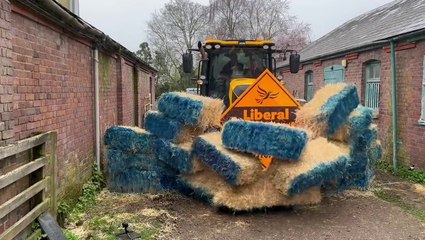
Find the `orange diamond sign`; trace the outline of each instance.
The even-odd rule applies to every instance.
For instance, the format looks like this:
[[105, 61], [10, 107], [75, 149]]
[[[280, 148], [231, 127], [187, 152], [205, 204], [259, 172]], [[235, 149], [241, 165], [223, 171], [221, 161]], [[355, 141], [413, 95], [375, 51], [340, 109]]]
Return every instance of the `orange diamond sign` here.
[[[295, 112], [300, 106], [299, 104], [289, 91], [282, 85], [267, 68], [248, 89], [222, 114], [221, 119], [223, 122], [233, 117], [253, 121], [273, 122], [287, 124], [293, 126], [295, 123]], [[263, 169], [267, 170], [272, 161], [272, 158], [267, 156], [259, 156]]]
[[246, 120], [254, 121], [273, 122], [294, 125], [295, 119], [295, 112], [300, 106], [299, 104], [289, 91], [282, 85], [267, 68], [248, 89], [237, 99], [233, 103], [221, 116], [221, 121], [226, 121], [231, 118], [234, 117]]

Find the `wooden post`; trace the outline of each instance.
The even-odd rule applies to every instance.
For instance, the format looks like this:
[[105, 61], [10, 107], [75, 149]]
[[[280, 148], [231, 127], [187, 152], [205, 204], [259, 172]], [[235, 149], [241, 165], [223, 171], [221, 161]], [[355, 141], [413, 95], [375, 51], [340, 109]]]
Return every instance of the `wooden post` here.
[[57, 215], [57, 204], [56, 187], [57, 189], [56, 178], [57, 178], [56, 174], [57, 160], [56, 162], [57, 141], [57, 133], [55, 132], [51, 132], [50, 135], [50, 158], [51, 174], [50, 182], [51, 180], [50, 186], [51, 190], [50, 191], [50, 196], [51, 212], [52, 216], [56, 219]]

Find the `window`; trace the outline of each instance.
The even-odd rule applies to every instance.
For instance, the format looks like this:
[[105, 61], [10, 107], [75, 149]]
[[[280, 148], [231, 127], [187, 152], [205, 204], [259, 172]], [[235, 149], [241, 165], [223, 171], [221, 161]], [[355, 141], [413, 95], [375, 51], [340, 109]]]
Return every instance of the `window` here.
[[425, 54], [424, 56], [423, 65], [423, 69], [422, 86], [422, 91], [421, 108], [421, 116], [419, 120], [419, 124], [424, 125], [425, 125]]
[[311, 100], [313, 96], [313, 72], [311, 71], [309, 71], [305, 73], [305, 91], [304, 98], [307, 102]]
[[380, 95], [380, 81], [381, 65], [379, 61], [374, 61], [366, 64], [365, 71], [365, 80], [366, 84], [365, 89], [365, 106], [373, 109], [374, 111], [374, 115], [377, 115], [379, 113]]
[[344, 82], [345, 68], [340, 65], [333, 65], [324, 69], [324, 81], [325, 85], [338, 83], [343, 82]]

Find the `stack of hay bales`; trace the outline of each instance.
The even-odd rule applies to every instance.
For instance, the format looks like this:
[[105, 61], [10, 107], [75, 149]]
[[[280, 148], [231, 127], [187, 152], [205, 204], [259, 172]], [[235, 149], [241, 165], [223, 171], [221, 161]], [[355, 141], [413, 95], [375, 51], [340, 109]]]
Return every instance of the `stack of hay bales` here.
[[[220, 100], [181, 93], [167, 93], [161, 96], [158, 102], [158, 112], [154, 111], [148, 113], [145, 119], [145, 129], [122, 127], [109, 128], [104, 139], [108, 149], [110, 189], [117, 191], [130, 191], [143, 192], [173, 190], [205, 201], [214, 206], [225, 207], [235, 210], [248, 210], [266, 207], [313, 204], [321, 202], [322, 189], [334, 189], [341, 191], [352, 188], [366, 189], [373, 178], [373, 166], [381, 154], [381, 147], [377, 137], [377, 128], [372, 123], [372, 110], [360, 106], [357, 91], [354, 85], [336, 84], [327, 86], [316, 93], [315, 97], [301, 108], [297, 114], [297, 128], [281, 124], [246, 121], [233, 119], [220, 126], [220, 116], [224, 106]], [[273, 161], [268, 170], [264, 171], [258, 155], [273, 157]], [[208, 131], [213, 128], [223, 131]]]
[[158, 102], [159, 111], [150, 111], [145, 118], [145, 129], [135, 127], [115, 126], [108, 129], [105, 134], [105, 145], [107, 145], [108, 171], [108, 186], [111, 191], [124, 192], [142, 192], [142, 193], [167, 191], [176, 189], [176, 179], [179, 174], [188, 173], [194, 173], [202, 170], [203, 166], [194, 156], [192, 152], [192, 142], [194, 138], [209, 128], [217, 127], [220, 123], [216, 116], [221, 116], [224, 106], [221, 100], [180, 93], [171, 92], [163, 95]]

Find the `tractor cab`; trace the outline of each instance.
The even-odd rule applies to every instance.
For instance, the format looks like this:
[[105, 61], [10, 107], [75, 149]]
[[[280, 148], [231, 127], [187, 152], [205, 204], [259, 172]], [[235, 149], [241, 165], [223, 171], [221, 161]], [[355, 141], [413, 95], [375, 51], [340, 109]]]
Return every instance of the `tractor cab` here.
[[[291, 50], [276, 50], [275, 45], [272, 41], [252, 40], [213, 40], [209, 39], [203, 44], [198, 42], [198, 49], [189, 49], [187, 53], [183, 54], [183, 68], [185, 73], [191, 73], [193, 69], [193, 60], [192, 51], [199, 51], [201, 56], [198, 67], [198, 77], [195, 79], [197, 84], [198, 94], [211, 97], [223, 99], [227, 109], [267, 68], [276, 75], [276, 61], [273, 56], [273, 53], [281, 53], [285, 54]], [[299, 64], [299, 55], [291, 51], [290, 60], [291, 72], [298, 72]]]

